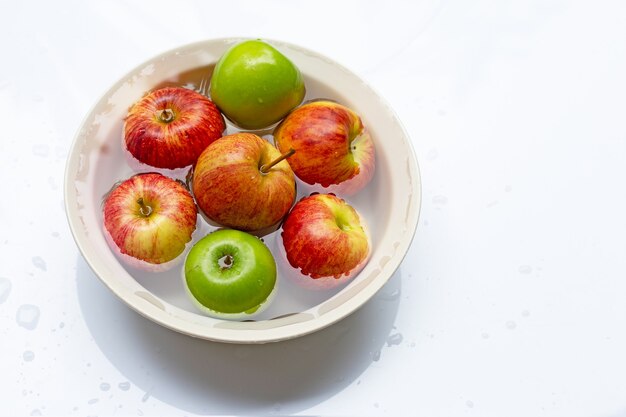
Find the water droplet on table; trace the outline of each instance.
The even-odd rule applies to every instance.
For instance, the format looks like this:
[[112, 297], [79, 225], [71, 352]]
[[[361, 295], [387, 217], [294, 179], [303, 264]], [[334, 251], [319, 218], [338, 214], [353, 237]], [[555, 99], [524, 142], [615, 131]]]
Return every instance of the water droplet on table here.
[[40, 410], [39, 409], [35, 409], [31, 411], [30, 416], [41, 416], [42, 414]]
[[43, 271], [47, 271], [47, 267], [46, 263], [43, 258], [40, 257], [40, 256], [36, 256], [32, 258], [32, 262], [34, 266]]
[[435, 148], [433, 148], [429, 150], [426, 156], [427, 160], [432, 161], [436, 159], [437, 159], [438, 155], [439, 155], [437, 149]]
[[390, 335], [387, 339], [387, 346], [398, 345], [402, 342], [403, 338], [403, 335], [400, 333], [395, 333], [397, 334]]
[[529, 265], [523, 265], [519, 267], [518, 270], [521, 274], [528, 274], [532, 273], [532, 267]]
[[434, 205], [441, 206], [446, 205], [448, 202], [448, 198], [445, 196], [441, 195], [437, 195], [432, 198], [432, 202]]
[[151, 396], [152, 387], [147, 391], [146, 391], [141, 400], [142, 402], [146, 402]]
[[111, 387], [109, 383], [104, 382], [102, 383], [101, 383], [99, 388], [100, 388], [101, 391], [109, 391]]
[[27, 350], [28, 351], [24, 351], [22, 357], [23, 355], [23, 360], [27, 362], [33, 361], [35, 356], [34, 352]]
[[33, 146], [32, 151], [35, 156], [46, 157], [49, 155], [49, 146], [45, 144], [37, 144]]
[[506, 325], [506, 328], [510, 330], [514, 330], [517, 326], [517, 324], [513, 321], [507, 321], [505, 325]]
[[39, 320], [40, 315], [40, 311], [37, 306], [28, 304], [24, 304], [19, 307], [16, 316], [16, 321], [18, 325], [27, 329], [32, 330], [36, 328]]
[[4, 303], [7, 299], [10, 293], [12, 288], [12, 284], [10, 280], [6, 278], [2, 277], [0, 277], [0, 304]]
[[466, 406], [470, 408], [473, 408], [474, 407], [474, 403], [470, 400], [467, 400], [466, 402]]
[[378, 295], [378, 298], [385, 301], [393, 301], [397, 300], [400, 296], [400, 292], [401, 293], [399, 289], [395, 289], [394, 291], [388, 292], [381, 291]]
[[123, 391], [128, 391], [130, 388], [130, 383], [128, 382], [122, 382], [118, 384], [118, 388]]
[[380, 350], [376, 350], [378, 351], [373, 352], [372, 356], [372, 360], [375, 362], [379, 361], [381, 355], [381, 351]]

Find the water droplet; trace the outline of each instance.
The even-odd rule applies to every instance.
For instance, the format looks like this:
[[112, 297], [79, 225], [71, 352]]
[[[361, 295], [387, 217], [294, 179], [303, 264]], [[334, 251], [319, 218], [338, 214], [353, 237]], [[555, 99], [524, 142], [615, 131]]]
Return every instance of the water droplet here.
[[517, 326], [517, 324], [513, 321], [507, 321], [506, 324], [506, 328], [510, 330], [514, 330]]
[[33, 146], [32, 151], [34, 155], [42, 157], [47, 157], [49, 154], [49, 146], [45, 144], [37, 144]]
[[4, 303], [7, 299], [10, 293], [12, 288], [12, 284], [10, 280], [6, 278], [2, 277], [0, 277], [0, 304]]
[[393, 301], [397, 300], [400, 296], [400, 292], [401, 293], [399, 289], [396, 289], [388, 293], [386, 292], [380, 292], [378, 296], [379, 299], [386, 301]]
[[65, 323], [64, 322], [60, 322], [59, 324], [59, 328], [63, 328], [65, 327]]
[[48, 268], [46, 265], [46, 263], [41, 256], [33, 256], [33, 265], [35, 265], [35, 267], [41, 269], [42, 271], [46, 271]]
[[379, 361], [381, 355], [381, 351], [380, 350], [376, 350], [378, 351], [373, 352], [372, 356], [372, 360], [375, 362]]
[[398, 345], [402, 342], [403, 338], [402, 334], [400, 333], [395, 333], [397, 334], [390, 335], [387, 339], [387, 346]]
[[438, 115], [441, 116], [445, 116], [447, 114], [446, 110], [442, 109], [439, 109], [437, 112]]
[[433, 160], [437, 159], [439, 154], [436, 148], [433, 148], [429, 150], [426, 156], [427, 160], [433, 161]]
[[48, 183], [51, 189], [56, 190], [58, 189], [58, 187], [56, 183], [55, 178], [51, 176], [49, 176], [48, 179]]
[[263, 99], [259, 97], [260, 98], [257, 98], [258, 103], [262, 104], [264, 101]]
[[99, 388], [100, 388], [101, 391], [109, 391], [111, 387], [109, 383], [104, 382], [102, 383], [101, 383]]
[[522, 316], [525, 317], [529, 317], [530, 315], [530, 311], [528, 310], [523, 310], [521, 313]]
[[118, 384], [118, 388], [123, 391], [127, 391], [129, 390], [131, 385], [130, 384], [129, 382], [122, 382]]
[[51, 236], [57, 238], [60, 236], [59, 232], [55, 231], [51, 233]]
[[474, 403], [470, 400], [467, 400], [465, 404], [466, 404], [467, 407], [472, 408], [474, 407]]
[[151, 395], [151, 390], [147, 390], [149, 391], [146, 391], [141, 400], [143, 402], [147, 402]]
[[16, 321], [18, 325], [27, 329], [32, 330], [36, 328], [39, 320], [40, 315], [40, 311], [38, 307], [34, 305], [24, 304], [19, 307], [16, 316]]
[[33, 101], [38, 102], [44, 101], [43, 100], [43, 96], [39, 95], [35, 95], [34, 97], [33, 95]]
[[481, 336], [483, 339], [487, 339], [491, 336], [488, 333], [484, 332], [481, 335]]
[[441, 206], [446, 205], [448, 202], [448, 198], [445, 196], [441, 195], [437, 195], [432, 198], [432, 203], [436, 205]]
[[532, 267], [528, 265], [523, 265], [519, 267], [518, 271], [522, 274], [528, 274], [532, 273]]
[[39, 409], [35, 409], [31, 411], [30, 416], [41, 416], [42, 414], [40, 410]]
[[88, 402], [89, 405], [92, 405], [98, 402], [99, 400], [96, 398], [92, 398], [94, 399], [90, 399]]
[[512, 190], [512, 186], [510, 185], [506, 185], [504, 189], [505, 192], [511, 192]]
[[34, 352], [33, 352], [29, 350], [23, 352], [23, 360], [27, 362], [33, 361], [35, 356]]
[[498, 200], [494, 200], [490, 202], [485, 206], [488, 208], [494, 207], [495, 206], [499, 204], [499, 201]]

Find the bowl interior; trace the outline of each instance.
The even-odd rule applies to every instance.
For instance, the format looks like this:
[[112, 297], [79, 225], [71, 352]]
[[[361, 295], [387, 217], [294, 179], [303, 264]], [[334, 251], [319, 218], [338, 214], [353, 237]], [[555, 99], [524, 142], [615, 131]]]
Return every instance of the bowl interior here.
[[[359, 211], [367, 224], [372, 238], [372, 254], [369, 262], [357, 277], [345, 286], [333, 290], [313, 291], [301, 288], [284, 278], [281, 262], [277, 261], [279, 269], [277, 297], [270, 307], [252, 321], [226, 321], [203, 316], [186, 297], [181, 278], [181, 265], [163, 273], [150, 273], [124, 266], [109, 248], [103, 235], [101, 206], [103, 197], [115, 183], [139, 172], [154, 170], [148, 167], [139, 166], [128, 158], [122, 148], [122, 132], [123, 120], [129, 107], [149, 90], [159, 86], [174, 85], [197, 88], [203, 80], [209, 80], [214, 64], [226, 49], [242, 39], [217, 39], [185, 46], [165, 53], [142, 64], [110, 88], [87, 115], [76, 136], [67, 164], [65, 183], [65, 198], [67, 215], [76, 242], [87, 262], [109, 289], [139, 313], [171, 329], [194, 336], [218, 341], [242, 343], [260, 343], [291, 338], [321, 329], [349, 314], [369, 299], [391, 276], [407, 251], [416, 228], [421, 196], [418, 167], [408, 137], [393, 112], [375, 92], [354, 74], [336, 63], [318, 54], [290, 44], [270, 41], [299, 67], [304, 77], [307, 93], [305, 100], [323, 98], [335, 100], [356, 110], [371, 133], [376, 147], [376, 169], [373, 180], [365, 189], [353, 196], [342, 196]], [[199, 217], [198, 228], [194, 234], [194, 241], [214, 229]], [[277, 253], [276, 232], [264, 236], [264, 240], [273, 253]], [[187, 170], [167, 171], [168, 176], [184, 179]], [[271, 128], [257, 133], [271, 141]], [[238, 130], [229, 124], [227, 134]]]

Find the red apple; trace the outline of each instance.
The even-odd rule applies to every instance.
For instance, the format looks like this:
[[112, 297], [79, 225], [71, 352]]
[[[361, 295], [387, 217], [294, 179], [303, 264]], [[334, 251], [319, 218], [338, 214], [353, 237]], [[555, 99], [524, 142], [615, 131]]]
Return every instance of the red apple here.
[[201, 94], [192, 90], [180, 87], [168, 87], [151, 91], [130, 108], [124, 124], [124, 145], [133, 157], [145, 164], [159, 168], [173, 169], [185, 167], [194, 163], [202, 151], [211, 143], [222, 136], [225, 126], [223, 116], [213, 102]]
[[237, 133], [225, 136], [209, 145], [199, 157], [193, 170], [192, 189], [201, 213], [209, 220], [223, 226], [246, 231], [259, 231], [275, 225], [285, 216], [294, 202], [296, 194], [295, 177], [288, 163], [283, 159], [291, 153], [280, 154], [273, 145], [252, 133]]
[[189, 191], [178, 181], [157, 173], [145, 173], [133, 176], [114, 187], [104, 200], [103, 211], [105, 236], [112, 249], [128, 264], [132, 266], [153, 271], [161, 271], [171, 268], [190, 242], [197, 223], [197, 208]]
[[370, 254], [370, 245], [364, 222], [355, 209], [342, 199], [331, 194], [314, 194], [297, 202], [284, 221], [281, 234], [282, 246], [279, 241], [279, 249], [285, 256], [291, 266], [299, 270], [299, 274], [288, 274], [296, 277], [300, 283], [307, 287], [323, 289], [330, 288], [346, 282], [354, 277], [366, 263]]
[[372, 178], [375, 165], [375, 154], [373, 140], [358, 114], [346, 106], [327, 100], [319, 100], [306, 103], [293, 111], [278, 125], [274, 132], [274, 140], [278, 149], [282, 152], [292, 148], [297, 152], [289, 159], [289, 163], [297, 177], [305, 183], [311, 185], [320, 184], [312, 190], [342, 194], [353, 194], [363, 188]]

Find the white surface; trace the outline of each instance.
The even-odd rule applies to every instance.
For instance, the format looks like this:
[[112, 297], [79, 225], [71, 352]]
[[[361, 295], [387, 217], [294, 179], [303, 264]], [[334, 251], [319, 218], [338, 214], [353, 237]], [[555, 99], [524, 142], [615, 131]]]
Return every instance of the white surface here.
[[[271, 415], [378, 415], [479, 416], [626, 416], [626, 279], [626, 195], [623, 188], [626, 175], [626, 7], [622, 2], [546, 1], [495, 1], [315, 2], [38, 2], [3, 2], [0, 23], [2, 62], [0, 69], [0, 112], [4, 117], [0, 146], [0, 175], [3, 179], [0, 207], [0, 415]], [[346, 65], [368, 81], [389, 101], [411, 135], [421, 166], [424, 197], [420, 225], [408, 257], [383, 291], [353, 316], [319, 333], [285, 343], [259, 346], [231, 346], [200, 341], [163, 329], [130, 311], [102, 286], [76, 251], [63, 211], [61, 187], [66, 154], [78, 125], [95, 100], [128, 69], [162, 51], [197, 40], [228, 36], [254, 36], [286, 40], [318, 51]]]

